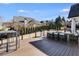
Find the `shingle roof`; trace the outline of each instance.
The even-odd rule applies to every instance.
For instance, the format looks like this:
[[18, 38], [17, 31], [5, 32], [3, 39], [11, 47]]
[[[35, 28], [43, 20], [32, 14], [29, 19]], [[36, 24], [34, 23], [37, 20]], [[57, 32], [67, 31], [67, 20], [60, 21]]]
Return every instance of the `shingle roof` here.
[[70, 11], [68, 17], [69, 18], [75, 17], [79, 16], [79, 3], [72, 5], [70, 9]]

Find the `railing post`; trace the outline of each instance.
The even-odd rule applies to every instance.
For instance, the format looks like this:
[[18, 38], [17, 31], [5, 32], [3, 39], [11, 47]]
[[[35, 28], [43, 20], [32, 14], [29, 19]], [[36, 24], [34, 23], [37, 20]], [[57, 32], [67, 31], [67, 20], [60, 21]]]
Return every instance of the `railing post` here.
[[16, 35], [16, 49], [17, 51], [17, 46], [18, 42], [17, 37], [17, 33], [15, 33]]
[[[8, 43], [8, 36], [7, 36], [6, 40], [7, 39], [7, 44], [6, 44], [6, 52], [8, 52], [10, 50], [8, 49], [9, 48], [8, 45], [9, 43]], [[7, 34], [8, 35], [8, 34]]]

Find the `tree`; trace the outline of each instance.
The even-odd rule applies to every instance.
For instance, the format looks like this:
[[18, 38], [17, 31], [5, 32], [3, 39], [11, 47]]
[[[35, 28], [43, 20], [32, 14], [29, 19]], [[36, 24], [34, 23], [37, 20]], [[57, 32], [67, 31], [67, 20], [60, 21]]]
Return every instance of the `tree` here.
[[48, 20], [45, 21], [46, 23], [47, 26], [49, 23], [49, 21]]
[[62, 16], [62, 21], [66, 22], [65, 21], [65, 18], [63, 17]]
[[40, 23], [44, 23], [44, 21], [40, 21]]
[[66, 24], [65, 18], [63, 16], [62, 18], [62, 25], [65, 26]]
[[64, 33], [67, 29], [67, 24], [66, 26], [67, 23], [64, 17], [62, 17], [62, 25], [64, 28]]
[[41, 26], [40, 27], [40, 36], [42, 36], [42, 32], [43, 28], [44, 24], [43, 26], [44, 22], [45, 21], [41, 21], [39, 22], [43, 25]]
[[62, 20], [60, 16], [58, 16], [55, 20], [55, 24], [56, 30], [60, 30], [62, 26], [61, 21], [62, 23]]

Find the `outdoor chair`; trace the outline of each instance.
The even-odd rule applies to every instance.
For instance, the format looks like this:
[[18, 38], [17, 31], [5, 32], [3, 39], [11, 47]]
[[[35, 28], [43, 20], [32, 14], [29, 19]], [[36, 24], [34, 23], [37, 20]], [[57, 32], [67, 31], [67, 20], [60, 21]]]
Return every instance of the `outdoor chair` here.
[[50, 38], [51, 37], [50, 33], [47, 33], [47, 38]]
[[61, 33], [59, 35], [59, 39], [60, 41], [67, 42], [67, 34]]
[[54, 37], [54, 33], [50, 34], [52, 35], [52, 39], [56, 39]]
[[54, 33], [47, 33], [47, 38], [52, 39], [54, 39]]
[[64, 38], [63, 41], [66, 42], [67, 42], [67, 34], [64, 34]]
[[62, 41], [64, 40], [64, 33], [59, 33], [59, 40]]
[[69, 37], [70, 42], [74, 42], [78, 43], [78, 36], [74, 35], [75, 34], [70, 34]]
[[55, 40], [59, 40], [59, 33], [57, 32], [55, 33], [54, 34], [54, 38]]

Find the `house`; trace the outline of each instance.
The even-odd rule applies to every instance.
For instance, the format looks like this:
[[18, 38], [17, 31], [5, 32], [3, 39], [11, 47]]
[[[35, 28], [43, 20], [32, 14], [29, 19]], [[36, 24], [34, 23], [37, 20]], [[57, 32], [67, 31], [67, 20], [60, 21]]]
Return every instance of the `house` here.
[[0, 18], [0, 31], [3, 27], [2, 25], [3, 23], [3, 19], [1, 15]]
[[71, 31], [74, 35], [76, 32], [76, 24], [78, 24], [79, 22], [79, 3], [72, 5], [70, 9], [70, 11], [68, 17], [71, 21]]
[[36, 27], [41, 26], [41, 23], [33, 18], [29, 17], [19, 16], [13, 16], [13, 19], [9, 22], [5, 22], [3, 23], [3, 27], [8, 28], [15, 28], [13, 29], [18, 30], [18, 27], [21, 27], [19, 28], [24, 27]]
[[16, 26], [22, 26], [27, 27], [32, 26], [33, 27], [36, 23], [36, 26], [39, 26], [40, 24], [40, 22], [35, 20], [34, 18], [21, 16], [13, 16], [13, 20], [12, 20], [14, 24], [14, 28]]

